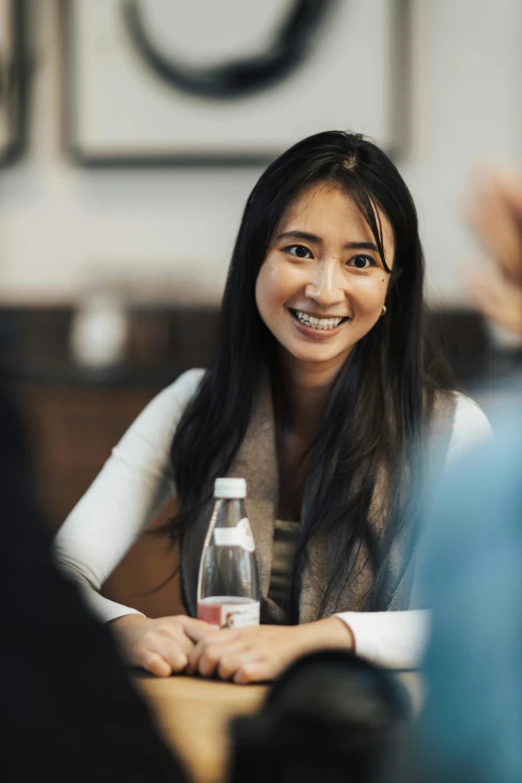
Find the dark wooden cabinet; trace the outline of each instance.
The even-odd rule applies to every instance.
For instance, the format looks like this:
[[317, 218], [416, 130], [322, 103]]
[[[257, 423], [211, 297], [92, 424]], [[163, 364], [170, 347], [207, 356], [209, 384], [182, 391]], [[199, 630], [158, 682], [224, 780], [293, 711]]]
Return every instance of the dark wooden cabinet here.
[[[52, 385], [32, 382], [16, 382], [12, 387], [24, 422], [32, 459], [39, 498], [50, 528], [56, 531], [96, 476], [109, 456], [112, 449], [135, 418], [161, 387], [120, 387]], [[167, 580], [177, 567], [177, 553], [170, 548], [167, 536], [155, 535], [148, 531], [141, 536], [104, 586], [104, 593], [112, 599], [134, 607], [151, 616], [174, 614], [180, 611], [178, 579]], [[176, 510], [171, 502], [151, 525], [151, 530], [157, 529]], [[164, 587], [154, 590], [165, 582]]]
[[15, 392], [25, 423], [36, 473], [37, 486], [51, 529], [56, 530], [88, 487], [110, 455], [111, 450], [132, 422], [159, 389], [88, 388], [52, 386], [30, 383], [18, 383], [15, 387]]

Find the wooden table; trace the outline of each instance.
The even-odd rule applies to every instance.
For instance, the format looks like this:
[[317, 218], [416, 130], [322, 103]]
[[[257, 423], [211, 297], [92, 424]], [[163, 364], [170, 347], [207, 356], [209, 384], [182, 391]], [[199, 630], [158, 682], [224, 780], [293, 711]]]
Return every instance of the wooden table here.
[[133, 674], [133, 680], [156, 716], [160, 730], [168, 744], [174, 748], [198, 783], [218, 783], [224, 779], [229, 756], [228, 723], [233, 716], [253, 713], [263, 700], [268, 688], [260, 685], [242, 686], [210, 680], [179, 676], [167, 678], [157, 678], [140, 672]]
[[[224, 779], [229, 757], [230, 748], [228, 734], [228, 725], [231, 718], [237, 715], [251, 714], [260, 706], [268, 690], [268, 686], [255, 685], [241, 686], [209, 680], [179, 676], [162, 679], [140, 672], [133, 675], [134, 681], [155, 715], [161, 732], [169, 745], [174, 748], [185, 764], [197, 783], [221, 783]], [[414, 710], [418, 710], [422, 699], [420, 682], [417, 674], [409, 672], [397, 676], [405, 684], [412, 698]]]

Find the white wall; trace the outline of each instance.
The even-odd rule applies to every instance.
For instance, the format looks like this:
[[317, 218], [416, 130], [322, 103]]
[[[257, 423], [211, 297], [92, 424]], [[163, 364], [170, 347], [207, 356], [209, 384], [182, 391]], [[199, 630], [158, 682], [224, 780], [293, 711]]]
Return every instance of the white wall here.
[[522, 3], [518, 0], [412, 0], [415, 11], [414, 47], [414, 120], [412, 153], [401, 168], [417, 203], [428, 266], [429, 293], [435, 301], [460, 302], [466, 299], [464, 280], [481, 255], [463, 219], [466, 198], [479, 171], [487, 164], [520, 162], [522, 148]]
[[[60, 151], [56, 0], [38, 0], [37, 74], [33, 94], [33, 122], [30, 154], [20, 164], [0, 172], [0, 302], [54, 302], [74, 300], [88, 271], [104, 265], [110, 271], [146, 264], [151, 271], [191, 267], [196, 278], [212, 288], [221, 286], [244, 202], [260, 171], [253, 168], [210, 170], [83, 170], [68, 163]], [[429, 271], [429, 292], [432, 300], [456, 303], [466, 300], [461, 278], [479, 253], [461, 218], [463, 196], [475, 163], [486, 160], [519, 158], [522, 147], [522, 3], [518, 0], [411, 0], [414, 10], [413, 95], [413, 130], [410, 149], [400, 167], [412, 190], [418, 206]]]

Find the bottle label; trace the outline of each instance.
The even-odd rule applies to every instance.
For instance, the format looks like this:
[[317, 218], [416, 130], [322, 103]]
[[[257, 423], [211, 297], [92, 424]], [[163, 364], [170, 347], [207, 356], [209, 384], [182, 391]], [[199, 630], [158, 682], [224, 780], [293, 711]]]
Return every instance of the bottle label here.
[[214, 533], [214, 541], [216, 546], [239, 546], [248, 552], [255, 552], [255, 543], [249, 521], [245, 516], [235, 527], [225, 528], [215, 528]]
[[198, 602], [198, 610], [197, 614], [198, 618], [217, 627], [226, 628], [235, 628], [260, 625], [260, 602], [250, 599], [244, 599], [237, 597], [217, 596], [219, 597], [210, 597]]
[[240, 531], [242, 538], [242, 545], [245, 550], [249, 552], [255, 552], [255, 544], [252, 531], [249, 522], [248, 518], [244, 517], [246, 518], [241, 519], [237, 526]]
[[227, 627], [235, 628], [260, 625], [260, 602], [254, 602], [246, 604], [228, 604], [226, 603], [221, 606], [221, 628]]

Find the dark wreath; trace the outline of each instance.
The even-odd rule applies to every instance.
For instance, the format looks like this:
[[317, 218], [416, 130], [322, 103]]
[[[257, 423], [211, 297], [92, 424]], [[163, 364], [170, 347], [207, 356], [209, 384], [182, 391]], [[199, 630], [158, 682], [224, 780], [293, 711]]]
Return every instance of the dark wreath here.
[[209, 68], [195, 68], [175, 59], [167, 58], [156, 49], [146, 29], [138, 0], [124, 0], [122, 12], [127, 29], [134, 44], [144, 59], [157, 75], [173, 87], [187, 93], [205, 98], [224, 100], [236, 99], [265, 89], [286, 78], [299, 67], [309, 54], [320, 27], [328, 13], [338, 0], [292, 0], [288, 14], [267, 50], [252, 58], [237, 60]]

